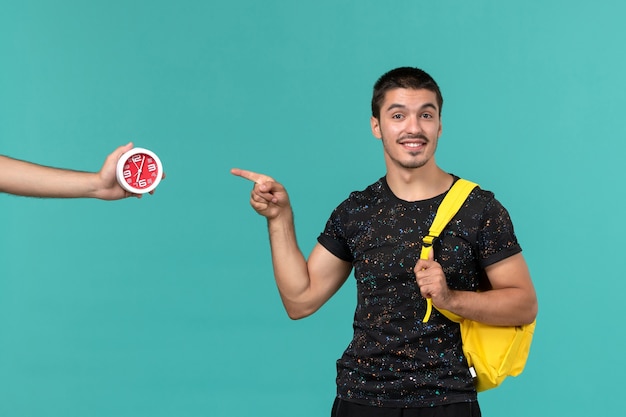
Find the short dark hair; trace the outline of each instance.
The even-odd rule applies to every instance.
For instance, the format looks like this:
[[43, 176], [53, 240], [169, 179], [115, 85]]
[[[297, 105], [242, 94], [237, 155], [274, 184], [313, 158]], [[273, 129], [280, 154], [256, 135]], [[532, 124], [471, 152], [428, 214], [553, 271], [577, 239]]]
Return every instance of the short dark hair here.
[[441, 115], [441, 111], [443, 104], [443, 98], [436, 82], [428, 73], [420, 69], [412, 67], [399, 67], [388, 72], [381, 76], [374, 85], [372, 100], [371, 104], [372, 110], [372, 115], [378, 119], [380, 116], [380, 107], [387, 91], [398, 88], [413, 89], [425, 89], [434, 92], [437, 98], [437, 103], [439, 107], [439, 115]]

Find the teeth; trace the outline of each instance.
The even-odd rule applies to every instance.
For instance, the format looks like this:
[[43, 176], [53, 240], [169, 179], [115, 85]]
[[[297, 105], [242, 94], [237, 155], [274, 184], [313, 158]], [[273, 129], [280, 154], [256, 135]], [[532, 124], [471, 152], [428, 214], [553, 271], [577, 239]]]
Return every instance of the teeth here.
[[418, 143], [417, 143], [405, 143], [404, 145], [408, 147], [418, 147], [422, 145]]

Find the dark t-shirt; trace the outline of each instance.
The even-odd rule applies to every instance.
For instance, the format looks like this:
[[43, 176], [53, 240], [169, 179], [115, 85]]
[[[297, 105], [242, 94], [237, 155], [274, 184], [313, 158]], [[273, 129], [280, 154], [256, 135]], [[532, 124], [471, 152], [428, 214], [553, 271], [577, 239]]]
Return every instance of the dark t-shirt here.
[[[430, 321], [422, 323], [426, 308], [426, 301], [420, 294], [413, 271], [419, 256], [422, 241], [445, 194], [423, 201], [409, 202], [398, 199], [390, 190], [384, 177], [362, 191], [353, 193], [334, 210], [318, 242], [339, 258], [352, 263], [357, 284], [358, 300], [353, 324], [354, 337], [337, 364], [337, 395], [344, 400], [379, 406], [398, 407], [421, 407], [476, 400], [476, 394], [463, 352], [458, 324], [451, 322], [434, 309]], [[449, 287], [453, 289], [475, 291], [489, 287], [484, 268], [521, 251], [507, 211], [494, 197], [493, 193], [476, 188], [434, 244], [435, 260], [442, 265]]]

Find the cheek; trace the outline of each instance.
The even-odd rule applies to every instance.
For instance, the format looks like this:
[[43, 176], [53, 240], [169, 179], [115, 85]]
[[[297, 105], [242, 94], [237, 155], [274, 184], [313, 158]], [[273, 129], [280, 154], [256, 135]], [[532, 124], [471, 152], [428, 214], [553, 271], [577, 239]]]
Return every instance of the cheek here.
[[394, 138], [398, 136], [402, 131], [402, 130], [401, 126], [392, 124], [393, 125], [386, 125], [383, 130], [382, 128], [381, 130], [381, 134], [390, 138]]

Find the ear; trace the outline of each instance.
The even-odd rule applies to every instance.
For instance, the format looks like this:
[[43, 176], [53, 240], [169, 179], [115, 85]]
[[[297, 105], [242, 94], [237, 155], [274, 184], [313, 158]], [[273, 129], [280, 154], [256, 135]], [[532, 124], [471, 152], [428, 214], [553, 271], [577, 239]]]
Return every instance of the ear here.
[[381, 139], [382, 137], [379, 120], [374, 116], [371, 116], [370, 121], [372, 133], [376, 138]]
[[442, 132], [442, 124], [440, 120], [440, 123], [438, 131], [437, 138], [439, 138], [441, 136]]

